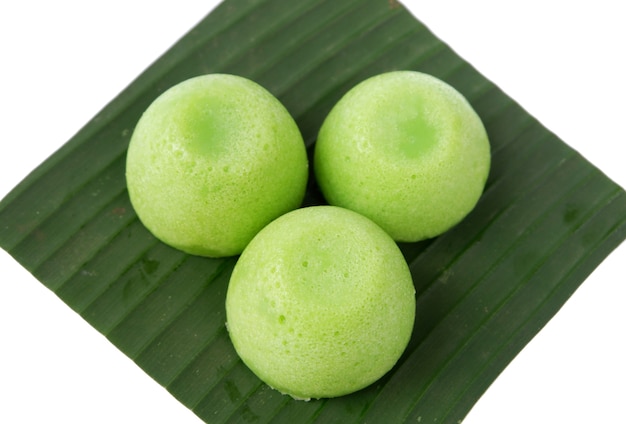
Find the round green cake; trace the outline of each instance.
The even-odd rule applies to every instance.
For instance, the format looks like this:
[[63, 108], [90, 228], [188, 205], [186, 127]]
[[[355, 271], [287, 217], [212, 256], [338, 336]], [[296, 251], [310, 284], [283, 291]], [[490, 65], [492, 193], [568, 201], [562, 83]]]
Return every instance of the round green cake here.
[[432, 76], [414, 71], [397, 71], [377, 75], [362, 82], [345, 94], [327, 116], [319, 133], [315, 151], [315, 174], [322, 192], [329, 203], [354, 210], [372, 219], [390, 234], [395, 240], [411, 242], [433, 237], [445, 232], [464, 218], [475, 206], [482, 193], [490, 169], [490, 147], [486, 131], [479, 117], [463, 96], [451, 86]]
[[258, 377], [272, 387], [297, 399], [322, 398], [341, 396], [368, 386], [391, 369], [405, 349], [410, 338], [415, 316], [415, 292], [408, 266], [395, 242], [378, 226], [360, 214], [335, 206], [314, 206], [291, 211], [272, 222], [259, 233], [246, 248], [234, 268], [229, 285], [226, 300], [227, 325], [230, 337], [241, 359]]
[[308, 163], [304, 144], [299, 130], [290, 114], [274, 96], [255, 82], [242, 77], [224, 74], [209, 74], [183, 81], [164, 92], [150, 105], [141, 117], [133, 133], [128, 150], [126, 166], [127, 187], [132, 205], [143, 224], [160, 240], [187, 253], [215, 257], [238, 255], [258, 231], [275, 218], [298, 207], [302, 202], [308, 176]]

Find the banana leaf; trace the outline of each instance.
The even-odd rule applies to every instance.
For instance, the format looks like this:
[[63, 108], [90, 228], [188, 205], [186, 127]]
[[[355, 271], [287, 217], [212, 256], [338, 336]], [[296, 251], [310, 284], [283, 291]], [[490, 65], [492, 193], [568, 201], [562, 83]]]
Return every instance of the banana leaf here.
[[[531, 116], [395, 2], [367, 0], [320, 1], [226, 0], [147, 70], [72, 139], [31, 174], [0, 203], [0, 245], [54, 293], [203, 420], [210, 422], [242, 421], [279, 422], [455, 422], [461, 420], [494, 379], [552, 316], [592, 271], [626, 236], [626, 193]], [[152, 100], [171, 85], [189, 77], [208, 72], [228, 72], [252, 78], [273, 92], [295, 117], [310, 150], [313, 146], [318, 128], [330, 108], [349, 88], [368, 76], [393, 69], [413, 69], [432, 74], [452, 84], [468, 98], [485, 123], [492, 143], [493, 167], [484, 196], [470, 216], [450, 232], [430, 241], [400, 245], [412, 271], [417, 293], [417, 317], [411, 344], [395, 368], [379, 382], [357, 393], [337, 399], [296, 402], [269, 389], [241, 363], [230, 344], [224, 325], [224, 294], [236, 258], [216, 260], [185, 255], [158, 242], [141, 226], [127, 198], [124, 177], [125, 152], [134, 123]], [[324, 203], [312, 177], [305, 205]]]

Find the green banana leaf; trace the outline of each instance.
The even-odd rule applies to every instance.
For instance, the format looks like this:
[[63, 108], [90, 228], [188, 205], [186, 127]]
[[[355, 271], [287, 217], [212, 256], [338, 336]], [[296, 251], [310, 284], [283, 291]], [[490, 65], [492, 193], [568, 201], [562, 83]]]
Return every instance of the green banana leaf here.
[[[207, 422], [244, 421], [392, 422], [421, 421], [455, 422], [460, 421], [493, 380], [615, 246], [626, 238], [626, 193], [546, 129], [394, 2], [368, 0], [322, 1], [258, 1], [226, 0], [56, 153], [0, 202], [0, 245], [177, 398]], [[493, 146], [493, 167], [486, 191], [475, 211], [460, 225], [437, 239], [401, 246], [414, 274], [418, 304], [415, 332], [406, 353], [392, 372], [366, 390], [337, 399], [297, 402], [268, 389], [237, 359], [224, 328], [224, 294], [235, 258], [215, 260], [185, 255], [158, 242], [140, 225], [129, 203], [124, 182], [125, 149], [138, 116], [159, 93], [183, 79], [206, 72], [227, 72], [250, 77], [272, 91], [294, 115], [309, 148], [326, 113], [344, 92], [367, 76], [393, 69], [412, 69], [428, 72], [449, 82], [466, 95], [485, 123]], [[312, 179], [305, 204], [324, 203]]]

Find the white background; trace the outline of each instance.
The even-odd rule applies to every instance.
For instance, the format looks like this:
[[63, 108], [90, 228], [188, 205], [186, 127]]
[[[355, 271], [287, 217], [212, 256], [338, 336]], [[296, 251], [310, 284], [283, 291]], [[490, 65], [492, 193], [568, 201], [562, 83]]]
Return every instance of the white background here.
[[[205, 15], [216, 1], [142, 2], [123, 0], [96, 3], [62, 0], [54, 1], [1, 2], [0, 16], [0, 198], [59, 147], [153, 61]], [[429, 0], [407, 2], [414, 14], [464, 57], [570, 145], [583, 154], [619, 184], [626, 188], [624, 136], [626, 84], [624, 14], [619, 1], [599, 0], [592, 2], [533, 0], [509, 2]], [[0, 423], [62, 422], [67, 423], [196, 423], [199, 419], [186, 409], [5, 253], [0, 250]], [[626, 422], [622, 404], [626, 398], [626, 374], [624, 338], [626, 286], [626, 245], [622, 245], [596, 270], [555, 317], [500, 376], [466, 418], [465, 424]]]

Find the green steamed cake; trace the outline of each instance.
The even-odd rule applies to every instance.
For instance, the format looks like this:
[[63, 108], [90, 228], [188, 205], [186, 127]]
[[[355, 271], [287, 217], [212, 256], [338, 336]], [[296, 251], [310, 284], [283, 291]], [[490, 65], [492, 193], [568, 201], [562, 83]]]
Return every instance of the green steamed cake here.
[[224, 74], [209, 74], [184, 81], [165, 91], [145, 111], [134, 130], [128, 150], [126, 174], [129, 196], [137, 215], [148, 230], [165, 243], [191, 254], [215, 257], [238, 255], [258, 231], [275, 218], [298, 207], [302, 202], [308, 176], [308, 162], [302, 137], [292, 117], [278, 100], [258, 84], [242, 77]]
[[360, 83], [344, 95], [327, 116], [320, 130], [315, 150], [314, 164], [315, 174], [322, 192], [329, 203], [356, 211], [370, 218], [384, 229], [397, 241], [411, 242], [433, 237], [445, 232], [460, 221], [473, 209], [482, 193], [490, 169], [490, 147], [485, 129], [479, 117], [462, 95], [451, 86], [432, 76], [412, 71], [395, 71], [374, 76]]
[[296, 210], [280, 217], [259, 232], [243, 252], [232, 273], [226, 299], [227, 324], [231, 340], [243, 362], [262, 380], [272, 387], [297, 399], [324, 398], [345, 395], [370, 385], [392, 368], [405, 349], [411, 336], [415, 315], [415, 291], [408, 266], [398, 247], [388, 234], [370, 220], [352, 211], [334, 206], [316, 206]]

